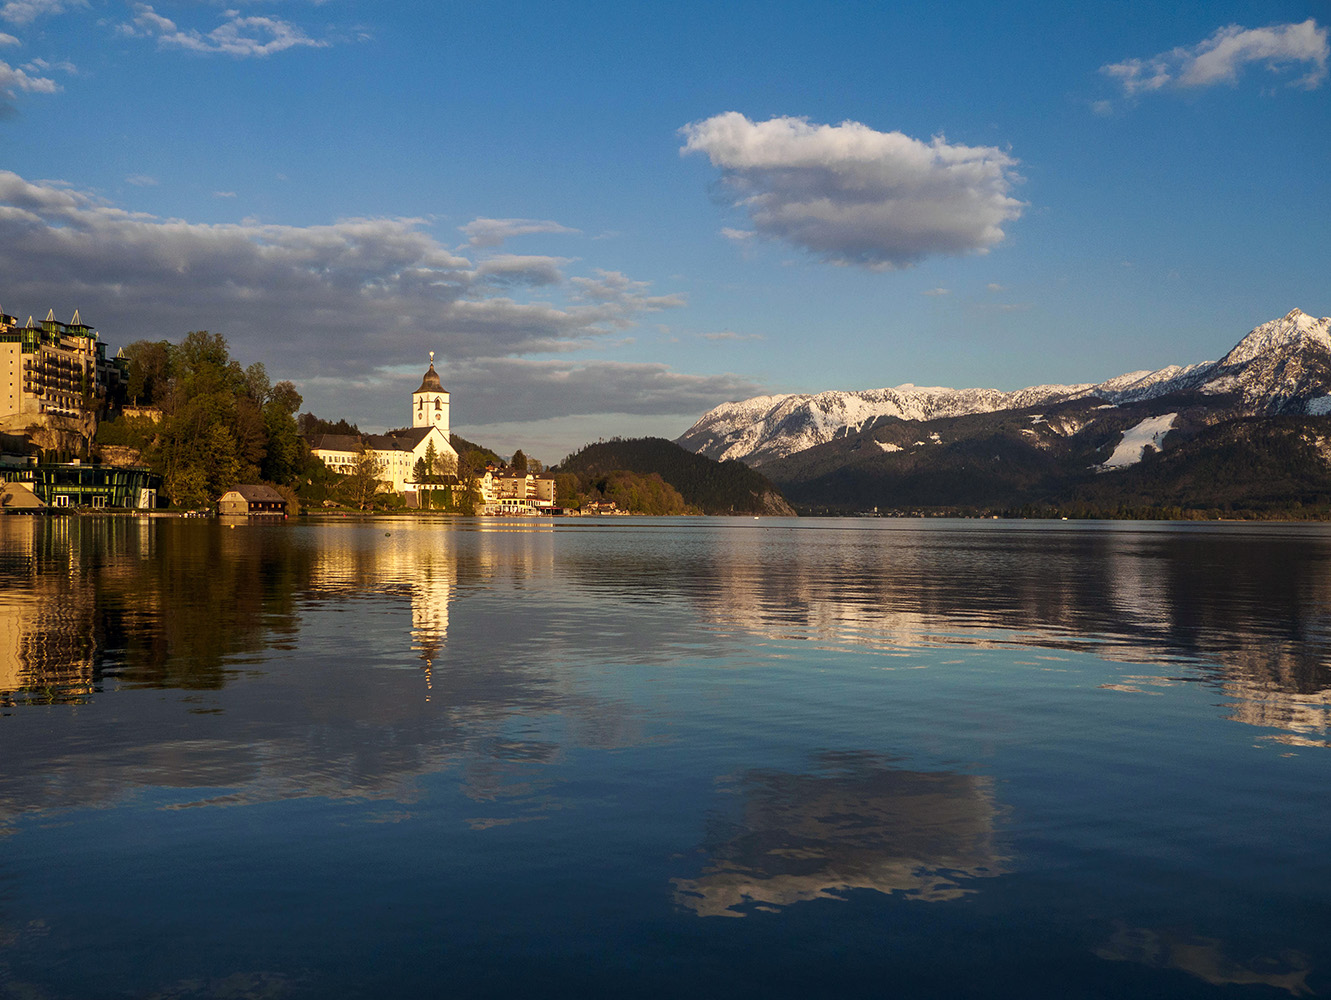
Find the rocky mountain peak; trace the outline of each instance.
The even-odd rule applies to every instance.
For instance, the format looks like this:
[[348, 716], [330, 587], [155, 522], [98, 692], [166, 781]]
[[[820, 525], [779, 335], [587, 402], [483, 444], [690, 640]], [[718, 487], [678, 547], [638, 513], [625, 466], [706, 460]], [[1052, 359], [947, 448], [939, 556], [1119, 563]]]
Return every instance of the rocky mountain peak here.
[[715, 459], [740, 459], [757, 466], [841, 437], [867, 432], [886, 420], [918, 421], [1048, 405], [1086, 397], [1104, 399], [1107, 405], [1126, 405], [1187, 391], [1238, 400], [1238, 410], [1247, 414], [1331, 414], [1331, 317], [1317, 319], [1296, 308], [1283, 317], [1256, 327], [1219, 361], [1130, 373], [1098, 383], [1057, 386], [1035, 386], [1011, 392], [988, 389], [921, 388], [907, 383], [892, 389], [822, 392], [815, 395], [765, 396], [719, 406], [701, 417], [676, 443]]
[[1243, 338], [1218, 364], [1222, 368], [1245, 364], [1264, 357], [1268, 359], [1314, 347], [1331, 352], [1331, 317], [1315, 318], [1296, 308], [1282, 318], [1260, 325]]

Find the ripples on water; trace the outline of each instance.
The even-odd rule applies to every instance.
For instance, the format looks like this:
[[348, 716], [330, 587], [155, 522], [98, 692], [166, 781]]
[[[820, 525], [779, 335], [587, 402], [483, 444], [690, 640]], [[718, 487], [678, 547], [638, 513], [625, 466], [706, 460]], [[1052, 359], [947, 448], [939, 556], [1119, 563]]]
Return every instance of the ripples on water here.
[[0, 996], [652, 995], [1297, 996], [1327, 993], [1331, 925], [1329, 531], [1317, 525], [1205, 525], [688, 519], [246, 525], [125, 519], [0, 517]]

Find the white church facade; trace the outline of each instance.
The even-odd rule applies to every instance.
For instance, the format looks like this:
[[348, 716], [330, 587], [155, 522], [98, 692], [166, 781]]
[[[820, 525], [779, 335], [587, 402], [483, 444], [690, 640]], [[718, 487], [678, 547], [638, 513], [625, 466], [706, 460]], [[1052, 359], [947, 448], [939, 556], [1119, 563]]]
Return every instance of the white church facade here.
[[381, 464], [380, 477], [394, 493], [415, 494], [414, 471], [417, 461], [424, 461], [432, 444], [435, 457], [434, 475], [451, 475], [457, 472], [458, 456], [450, 441], [450, 396], [442, 385], [433, 363], [435, 353], [431, 351], [429, 367], [419, 387], [412, 395], [412, 429], [383, 435], [346, 435], [324, 434], [311, 441], [311, 453], [322, 460], [330, 471], [345, 474], [353, 469], [363, 447]]

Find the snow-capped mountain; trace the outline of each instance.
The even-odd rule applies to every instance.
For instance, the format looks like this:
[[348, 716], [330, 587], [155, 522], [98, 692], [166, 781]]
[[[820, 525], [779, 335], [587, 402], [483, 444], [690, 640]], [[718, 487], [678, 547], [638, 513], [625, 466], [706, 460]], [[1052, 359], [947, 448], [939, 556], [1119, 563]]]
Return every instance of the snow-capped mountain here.
[[1331, 317], [1316, 319], [1295, 308], [1286, 316], [1255, 328], [1219, 361], [1129, 373], [1098, 383], [1035, 386], [1009, 392], [983, 388], [956, 389], [905, 384], [894, 388], [764, 396], [722, 404], [702, 416], [678, 441], [680, 445], [715, 459], [739, 459], [756, 466], [847, 435], [862, 433], [884, 418], [919, 421], [1041, 406], [1090, 396], [1113, 404], [1139, 402], [1181, 391], [1237, 395], [1242, 412], [1273, 414], [1331, 413]]

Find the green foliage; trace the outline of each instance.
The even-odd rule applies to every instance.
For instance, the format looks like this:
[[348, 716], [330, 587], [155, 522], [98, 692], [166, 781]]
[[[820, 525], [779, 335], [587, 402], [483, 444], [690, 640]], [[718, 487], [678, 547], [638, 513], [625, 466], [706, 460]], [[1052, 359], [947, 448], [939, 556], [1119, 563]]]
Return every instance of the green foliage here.
[[136, 341], [123, 348], [123, 354], [129, 361], [126, 395], [130, 403], [136, 405], [161, 405], [169, 392], [175, 346], [165, 341]]
[[456, 505], [457, 512], [465, 516], [475, 516], [483, 504], [479, 478], [474, 475], [463, 477], [463, 488], [459, 490]]
[[503, 465], [503, 461], [494, 451], [467, 440], [456, 434], [450, 434], [450, 443], [454, 450], [459, 456], [460, 464], [458, 473], [461, 477], [464, 467], [470, 470], [484, 469], [487, 464]]
[[[560, 463], [556, 480], [560, 496], [598, 498], [594, 493], [603, 494], [599, 480], [616, 471], [632, 472], [644, 476], [656, 475], [681, 497], [684, 508], [710, 514], [729, 514], [790, 513], [789, 509], [768, 479], [739, 462], [717, 462], [659, 437], [636, 439], [615, 439], [586, 446]], [[561, 480], [561, 474], [576, 477], [576, 486], [567, 480]]]
[[528, 470], [528, 459], [523, 450], [519, 449], [515, 451], [509, 464], [512, 470], [515, 472], [526, 474]]
[[99, 422], [94, 441], [98, 444], [129, 447], [142, 450], [148, 447], [158, 431], [158, 424], [150, 418], [142, 417], [122, 417], [115, 420]]
[[[297, 423], [299, 432], [307, 441], [323, 434], [333, 434], [355, 436], [359, 436], [360, 432], [356, 424], [350, 423], [343, 419], [333, 422], [322, 419], [309, 412], [300, 414]], [[280, 386], [289, 383], [279, 383]], [[298, 402], [296, 408], [300, 407]]]
[[636, 513], [652, 515], [677, 515], [698, 512], [685, 502], [679, 491], [665, 482], [658, 473], [641, 473], [624, 470], [615, 470], [592, 485], [602, 499], [614, 502], [618, 509]]
[[164, 414], [161, 422], [129, 418], [103, 424], [98, 431], [99, 444], [121, 444], [139, 449], [148, 465], [163, 478], [166, 496], [177, 506], [202, 507], [215, 502], [225, 490], [239, 483], [264, 481], [288, 486], [296, 482], [309, 456], [300, 439], [294, 415], [301, 402], [300, 394], [289, 380], [272, 385], [261, 362], [244, 369], [231, 357], [224, 337], [198, 330], [187, 335], [178, 347], [165, 342], [138, 342], [125, 349], [130, 359], [129, 399], [158, 406]]
[[383, 465], [368, 448], [361, 447], [351, 471], [342, 478], [339, 491], [344, 499], [349, 505], [361, 510], [370, 510], [379, 502], [382, 488], [385, 484], [383, 478]]

